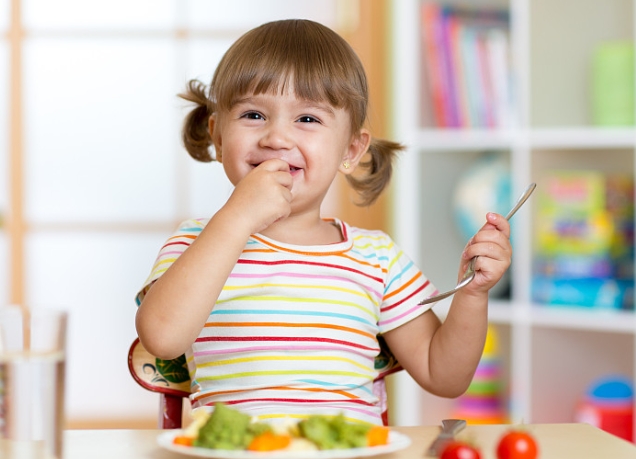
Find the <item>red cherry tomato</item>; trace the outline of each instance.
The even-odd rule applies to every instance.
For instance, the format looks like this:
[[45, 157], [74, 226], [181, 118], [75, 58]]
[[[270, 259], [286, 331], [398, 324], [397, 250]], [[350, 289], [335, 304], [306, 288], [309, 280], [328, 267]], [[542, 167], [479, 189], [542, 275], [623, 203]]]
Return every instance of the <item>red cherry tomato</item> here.
[[508, 430], [501, 438], [498, 444], [497, 451], [497, 459], [536, 459], [538, 456], [538, 449], [537, 444], [533, 436], [528, 432], [521, 430]]
[[439, 459], [481, 459], [480, 453], [478, 449], [472, 445], [464, 442], [458, 441], [451, 441], [443, 449]]

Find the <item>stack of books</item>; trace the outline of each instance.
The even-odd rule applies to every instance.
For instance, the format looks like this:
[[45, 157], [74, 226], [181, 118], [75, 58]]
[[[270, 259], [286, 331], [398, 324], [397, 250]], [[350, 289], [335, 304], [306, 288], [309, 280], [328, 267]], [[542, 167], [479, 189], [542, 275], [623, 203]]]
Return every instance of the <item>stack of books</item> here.
[[512, 126], [512, 99], [509, 36], [509, 14], [508, 10], [459, 7], [423, 2], [421, 13], [422, 46], [425, 84], [424, 91], [430, 100], [434, 124], [438, 127], [451, 128], [506, 128]]

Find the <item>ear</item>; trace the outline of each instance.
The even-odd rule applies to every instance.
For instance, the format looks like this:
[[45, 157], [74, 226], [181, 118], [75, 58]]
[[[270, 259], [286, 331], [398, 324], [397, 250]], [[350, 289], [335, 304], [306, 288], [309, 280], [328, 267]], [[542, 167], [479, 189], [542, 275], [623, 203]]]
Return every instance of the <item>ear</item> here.
[[[340, 172], [346, 175], [351, 174], [355, 169], [368, 149], [371, 142], [371, 137], [370, 132], [366, 129], [361, 129], [356, 135], [352, 136], [350, 143], [346, 152], [343, 156], [339, 169]], [[348, 168], [344, 166], [348, 164]]]
[[215, 127], [217, 127], [216, 117], [215, 115], [211, 115], [208, 120], [208, 132], [212, 141], [213, 145], [215, 149], [215, 160], [222, 164], [222, 153], [221, 142], [222, 144], [220, 133], [219, 135], [220, 129], [215, 131]]

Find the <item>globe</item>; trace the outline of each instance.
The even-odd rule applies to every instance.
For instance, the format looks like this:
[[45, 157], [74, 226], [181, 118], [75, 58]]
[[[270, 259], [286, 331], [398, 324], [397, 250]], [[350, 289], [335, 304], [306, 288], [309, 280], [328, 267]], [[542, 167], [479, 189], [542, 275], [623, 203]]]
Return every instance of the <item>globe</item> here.
[[[503, 215], [507, 214], [511, 207], [511, 184], [509, 163], [506, 156], [494, 153], [489, 153], [481, 156], [461, 175], [455, 187], [453, 198], [454, 215], [457, 228], [464, 244], [486, 223], [486, 213], [494, 211]], [[491, 295], [496, 298], [508, 296], [510, 281], [510, 275], [507, 271], [503, 277], [491, 290]]]
[[453, 201], [454, 216], [458, 231], [464, 242], [470, 239], [483, 225], [486, 221], [486, 213], [493, 211], [504, 215], [510, 210], [511, 204], [510, 196], [511, 190], [510, 170], [508, 160], [503, 154], [489, 153], [481, 156], [461, 175], [454, 190]]

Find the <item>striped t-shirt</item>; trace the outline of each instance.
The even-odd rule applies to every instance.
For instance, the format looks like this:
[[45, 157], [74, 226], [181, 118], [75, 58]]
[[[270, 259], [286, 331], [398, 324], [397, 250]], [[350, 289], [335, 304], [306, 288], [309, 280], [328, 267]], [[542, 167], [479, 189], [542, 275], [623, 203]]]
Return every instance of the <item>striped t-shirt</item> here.
[[[418, 300], [432, 295], [436, 290], [414, 264], [384, 232], [358, 229], [338, 220], [332, 220], [341, 229], [343, 241], [335, 244], [315, 246], [296, 246], [275, 241], [259, 234], [251, 236], [215, 304], [204, 328], [186, 355], [192, 381], [192, 408], [224, 402], [264, 420], [286, 417], [304, 418], [309, 414], [336, 414], [343, 411], [347, 419], [381, 424], [382, 403], [373, 390], [374, 379], [390, 371], [395, 362], [381, 358], [378, 336], [417, 317], [431, 306], [418, 306]], [[185, 221], [162, 248], [149, 277], [137, 297], [138, 305], [150, 287], [189, 246], [205, 226], [208, 218]]]

